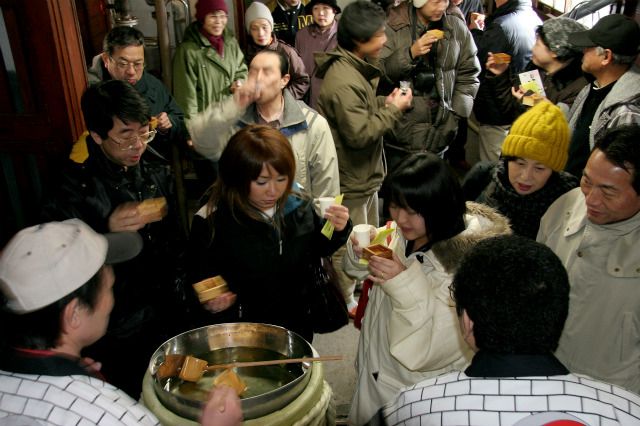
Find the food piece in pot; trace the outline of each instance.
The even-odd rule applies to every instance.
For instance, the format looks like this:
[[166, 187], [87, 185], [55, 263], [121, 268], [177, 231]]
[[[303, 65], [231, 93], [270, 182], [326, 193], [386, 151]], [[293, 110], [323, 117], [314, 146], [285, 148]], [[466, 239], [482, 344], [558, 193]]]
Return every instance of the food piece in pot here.
[[511, 57], [509, 54], [503, 53], [493, 53], [493, 57], [495, 65], [496, 64], [509, 64], [511, 61]]
[[178, 376], [180, 370], [185, 359], [185, 355], [173, 354], [169, 354], [165, 356], [165, 360], [161, 363], [156, 373], [156, 377], [159, 379]]
[[243, 380], [231, 369], [225, 369], [222, 373], [215, 377], [214, 381], [214, 385], [219, 386], [223, 385], [228, 386], [235, 390], [235, 391], [239, 397], [246, 391], [247, 387]]
[[207, 361], [191, 356], [186, 356], [179, 373], [179, 378], [185, 381], [196, 382], [201, 378], [207, 366]]
[[165, 196], [156, 198], [148, 199], [142, 201], [137, 207], [137, 209], [140, 215], [143, 216], [143, 220], [147, 223], [155, 222], [162, 220], [166, 216], [168, 212], [168, 208]]
[[433, 29], [428, 31], [425, 33], [434, 37], [439, 40], [444, 38], [444, 32], [441, 30], [437, 29]]
[[383, 257], [389, 259], [393, 259], [393, 251], [389, 248], [383, 245], [379, 244], [374, 244], [376, 245], [371, 245], [363, 249], [363, 259], [369, 260], [373, 255]]

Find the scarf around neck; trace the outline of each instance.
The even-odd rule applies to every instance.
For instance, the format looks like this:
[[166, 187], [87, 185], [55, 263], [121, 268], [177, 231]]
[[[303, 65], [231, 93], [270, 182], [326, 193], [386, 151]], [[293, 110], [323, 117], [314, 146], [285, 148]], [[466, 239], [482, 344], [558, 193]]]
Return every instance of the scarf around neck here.
[[200, 32], [203, 36], [207, 38], [211, 44], [211, 46], [215, 49], [219, 56], [223, 57], [224, 51], [224, 34], [219, 36], [215, 36], [208, 34], [201, 26]]

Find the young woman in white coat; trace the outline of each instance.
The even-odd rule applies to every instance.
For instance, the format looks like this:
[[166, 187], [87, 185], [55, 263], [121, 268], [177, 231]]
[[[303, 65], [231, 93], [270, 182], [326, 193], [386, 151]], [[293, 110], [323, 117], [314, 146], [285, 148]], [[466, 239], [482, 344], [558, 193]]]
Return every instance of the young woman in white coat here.
[[358, 279], [367, 278], [373, 282], [363, 320], [357, 355], [357, 382], [349, 419], [351, 424], [360, 425], [366, 423], [405, 386], [456, 369], [463, 369], [471, 358], [472, 354], [461, 338], [454, 304], [451, 300], [448, 288], [460, 259], [469, 248], [484, 238], [510, 233], [508, 221], [491, 208], [474, 203], [465, 203], [458, 179], [443, 160], [433, 154], [427, 152], [408, 156], [386, 181], [390, 200], [390, 211], [393, 221], [389, 226], [371, 230], [372, 236], [388, 228], [394, 229], [383, 243], [393, 250], [393, 259], [373, 256], [366, 265], [361, 260], [362, 249], [353, 236], [348, 243], [348, 253], [343, 262], [345, 272]]

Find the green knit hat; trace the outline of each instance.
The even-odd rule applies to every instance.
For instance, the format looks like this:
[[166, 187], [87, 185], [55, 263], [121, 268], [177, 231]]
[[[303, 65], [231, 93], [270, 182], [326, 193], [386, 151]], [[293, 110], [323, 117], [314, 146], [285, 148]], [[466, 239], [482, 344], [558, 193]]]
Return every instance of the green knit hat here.
[[548, 101], [544, 101], [537, 104], [515, 120], [502, 146], [502, 157], [519, 157], [537, 161], [556, 171], [563, 170], [568, 158], [568, 148], [570, 140], [568, 124], [560, 108]]

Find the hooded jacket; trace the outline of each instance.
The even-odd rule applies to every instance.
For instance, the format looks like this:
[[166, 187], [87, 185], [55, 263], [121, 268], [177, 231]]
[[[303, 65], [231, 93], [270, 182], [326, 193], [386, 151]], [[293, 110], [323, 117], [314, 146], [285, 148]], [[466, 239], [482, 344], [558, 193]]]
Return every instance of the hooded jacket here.
[[480, 77], [480, 87], [474, 105], [474, 113], [480, 123], [491, 125], [508, 125], [512, 122], [509, 117], [504, 117], [495, 100], [495, 95], [489, 85], [485, 84], [486, 73], [485, 66], [489, 52], [496, 53], [506, 53], [511, 55], [510, 71], [516, 74], [522, 71], [531, 58], [531, 50], [535, 42], [535, 29], [543, 23], [532, 8], [530, 0], [509, 0], [506, 4], [498, 8], [486, 19], [484, 31], [477, 29], [471, 30], [478, 49], [478, 57], [482, 70]]
[[233, 81], [247, 79], [247, 66], [244, 61], [244, 56], [236, 40], [228, 29], [224, 29], [223, 36], [224, 40], [223, 57], [219, 55], [205, 36], [201, 34], [199, 22], [194, 22], [186, 28], [182, 43], [177, 47], [173, 61], [173, 86], [176, 99], [183, 109], [187, 119], [206, 108], [210, 104], [221, 100], [231, 94], [230, 87]]
[[[437, 56], [435, 63], [435, 71], [438, 110], [433, 123], [425, 119], [430, 113], [428, 96], [417, 96], [414, 92], [413, 109], [405, 114], [394, 130], [394, 134], [390, 141], [394, 146], [409, 152], [417, 152], [425, 150], [438, 153], [448, 145], [456, 134], [458, 117], [468, 118], [472, 110], [474, 98], [479, 86], [478, 75], [481, 69], [476, 55], [477, 50], [470, 33], [462, 20], [446, 14], [437, 23], [444, 32], [444, 38], [436, 43]], [[416, 24], [416, 38], [419, 38], [419, 26], [426, 30], [415, 14], [415, 8], [406, 1], [390, 10], [386, 30], [387, 39], [381, 55], [381, 68], [396, 88], [400, 80], [411, 80], [418, 62], [410, 57], [410, 48], [413, 42], [412, 31], [412, 18]]]
[[353, 199], [368, 196], [378, 191], [382, 183], [385, 173], [382, 160], [382, 138], [384, 133], [392, 129], [396, 121], [401, 117], [402, 113], [394, 104], [386, 105], [384, 96], [376, 97], [376, 91], [381, 73], [380, 69], [356, 56], [339, 45], [334, 51], [316, 55], [317, 68], [315, 73], [324, 80], [318, 99], [318, 110], [328, 121], [336, 148], [339, 164], [341, 192], [345, 194], [345, 199]]
[[[379, 409], [394, 398], [401, 388], [455, 369], [463, 369], [471, 360], [473, 353], [460, 334], [457, 315], [454, 304], [450, 297], [449, 286], [461, 258], [475, 243], [485, 238], [511, 233], [507, 219], [489, 207], [468, 201], [465, 217], [466, 230], [456, 236], [434, 244], [429, 251], [405, 254], [407, 242], [397, 228], [388, 245], [402, 261], [408, 269], [380, 285], [374, 285], [370, 291], [368, 304], [364, 315], [357, 356], [357, 381], [349, 418], [350, 424], [362, 425], [374, 416]], [[348, 255], [344, 257], [343, 264], [346, 272], [351, 276], [362, 279], [368, 275], [366, 265], [360, 264], [349, 241], [347, 245]]]

